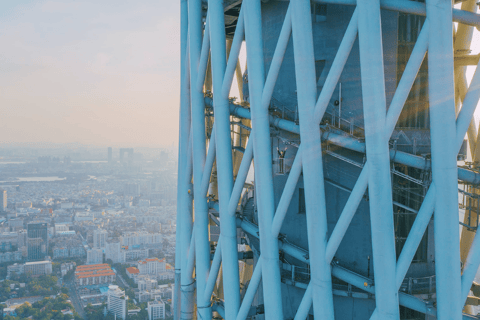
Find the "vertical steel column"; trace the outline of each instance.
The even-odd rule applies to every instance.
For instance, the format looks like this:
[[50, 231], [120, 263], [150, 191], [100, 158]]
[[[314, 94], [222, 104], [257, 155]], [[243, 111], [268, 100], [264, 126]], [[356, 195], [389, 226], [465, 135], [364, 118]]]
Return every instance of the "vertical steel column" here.
[[223, 4], [222, 0], [209, 0], [212, 59], [212, 72], [214, 96], [215, 127], [217, 135], [216, 139], [217, 151], [217, 175], [221, 224], [220, 233], [222, 244], [223, 284], [225, 299], [225, 315], [227, 319], [235, 319], [239, 309], [240, 301], [239, 273], [237, 247], [236, 217], [228, 214], [228, 206], [233, 186], [233, 171], [229, 102], [221, 93], [226, 66], [226, 47], [225, 28]]
[[[470, 118], [474, 108], [478, 103], [480, 96], [480, 61], [475, 71], [474, 75], [467, 93], [466, 93], [463, 105], [457, 120], [456, 133], [457, 137], [456, 144], [457, 150], [463, 141], [464, 134], [462, 135], [467, 127]], [[463, 270], [462, 279], [462, 298], [461, 302], [464, 303], [467, 297], [476, 274], [480, 263], [480, 232], [477, 231], [467, 256]], [[467, 115], [463, 117], [463, 112], [467, 110]], [[462, 241], [463, 239], [463, 233], [465, 229], [462, 233]]]
[[[192, 129], [195, 133], [193, 136], [193, 160], [194, 188], [195, 228], [196, 271], [197, 291], [204, 292], [210, 266], [209, 224], [208, 217], [208, 205], [206, 195], [201, 192], [201, 184], [206, 158], [205, 110], [204, 101], [204, 93], [196, 86], [198, 75], [198, 69], [202, 44], [202, 25], [201, 0], [188, 0], [188, 19], [190, 62], [191, 104], [192, 114]], [[210, 305], [203, 305], [203, 294], [197, 294], [197, 314], [199, 319], [211, 319], [211, 310]]]
[[396, 263], [391, 185], [388, 139], [385, 134], [386, 120], [386, 106], [381, 25], [380, 0], [359, 0], [356, 7], [359, 12], [359, 38], [362, 90], [364, 114], [366, 145], [366, 152], [368, 159], [368, 175], [373, 259], [374, 265], [376, 305], [380, 319], [399, 319], [398, 293], [395, 284]]
[[431, 136], [432, 164], [432, 171], [436, 189], [434, 224], [436, 284], [438, 315], [439, 320], [447, 319], [452, 320], [461, 319], [462, 315], [460, 268], [459, 234], [458, 223], [457, 156], [455, 144], [456, 133], [455, 118], [453, 53], [452, 26], [452, 2], [445, 0], [426, 0], [427, 18], [429, 22], [429, 49], [428, 60]]
[[[188, 189], [185, 178], [191, 122], [190, 105], [189, 78], [187, 73], [188, 55], [187, 49], [188, 31], [188, 9], [186, 0], [182, 0], [180, 5], [181, 23], [181, 69], [180, 67], [181, 79], [180, 108], [179, 125], [178, 173], [177, 179], [177, 223], [175, 265], [175, 275], [174, 320], [180, 320], [182, 310], [189, 314], [193, 308], [193, 290], [191, 290], [192, 297], [188, 297], [190, 291], [187, 291], [182, 294], [182, 285], [187, 284], [192, 282], [191, 276], [182, 283], [182, 268], [188, 255], [188, 245], [184, 244], [183, 239], [186, 239], [186, 234], [191, 233], [192, 226], [191, 217], [185, 207], [189, 200]], [[186, 306], [190, 303], [190, 306]]]
[[270, 130], [268, 109], [261, 108], [262, 95], [264, 84], [265, 74], [263, 48], [262, 33], [261, 8], [260, 0], [245, 0], [242, 5], [246, 5], [245, 19], [245, 28], [247, 55], [247, 63], [249, 67], [249, 88], [255, 161], [255, 178], [259, 218], [260, 244], [263, 262], [262, 273], [266, 319], [283, 319], [283, 314], [281, 290], [281, 282], [279, 266], [278, 242], [276, 237], [273, 237], [271, 229], [274, 212], [274, 196], [272, 172], [272, 156], [270, 138]]
[[300, 132], [302, 151], [303, 178], [304, 182], [309, 254], [311, 269], [311, 278], [314, 314], [316, 318], [325, 319], [334, 319], [334, 311], [330, 264], [326, 259], [327, 231], [328, 232], [321, 144], [321, 136], [319, 124], [315, 120], [314, 115], [316, 100], [316, 82], [310, 0], [292, 0], [292, 27], [294, 55], [300, 125]]

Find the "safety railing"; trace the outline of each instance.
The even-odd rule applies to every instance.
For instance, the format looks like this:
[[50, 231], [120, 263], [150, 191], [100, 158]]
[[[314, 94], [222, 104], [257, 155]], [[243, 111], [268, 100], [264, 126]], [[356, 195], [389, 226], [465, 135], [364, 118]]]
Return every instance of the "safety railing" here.
[[286, 279], [291, 281], [294, 282], [301, 282], [307, 284], [309, 283], [310, 279], [310, 269], [308, 268], [295, 265], [287, 263], [280, 261], [281, 273], [281, 275], [282, 279]]
[[400, 291], [410, 294], [431, 294], [435, 293], [436, 287], [436, 279], [435, 275], [428, 277], [424, 277], [418, 278], [408, 277], [404, 279], [400, 288]]

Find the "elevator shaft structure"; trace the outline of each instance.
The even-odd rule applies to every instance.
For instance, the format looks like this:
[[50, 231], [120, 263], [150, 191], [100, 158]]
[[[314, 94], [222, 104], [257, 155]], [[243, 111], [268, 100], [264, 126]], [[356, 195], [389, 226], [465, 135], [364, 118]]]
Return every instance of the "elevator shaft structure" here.
[[[479, 64], [479, 56], [468, 53], [475, 27], [480, 27], [475, 1], [468, 0], [459, 5], [443, 0], [408, 1], [384, 0], [269, 0], [181, 0], [181, 80], [174, 307], [174, 319], [380, 319], [475, 319], [473, 305], [480, 305], [474, 280], [480, 261], [480, 237], [476, 233], [476, 225], [459, 216], [459, 181], [473, 191], [480, 182], [478, 165], [457, 167], [458, 156], [467, 134], [472, 156], [476, 159], [478, 135], [473, 116], [480, 97], [480, 69], [467, 87], [466, 66]], [[230, 98], [234, 77], [239, 91], [238, 100]], [[463, 192], [478, 203], [476, 192]], [[460, 240], [459, 220], [465, 229]]]

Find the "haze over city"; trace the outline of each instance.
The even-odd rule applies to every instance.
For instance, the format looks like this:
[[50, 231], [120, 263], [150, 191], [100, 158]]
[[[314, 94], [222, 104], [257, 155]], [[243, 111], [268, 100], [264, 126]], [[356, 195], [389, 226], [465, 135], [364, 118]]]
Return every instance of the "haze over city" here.
[[178, 140], [179, 69], [179, 1], [144, 1], [140, 2], [94, 1], [3, 1], [0, 5], [0, 42], [2, 46], [0, 53], [0, 104], [2, 112], [0, 119], [1, 134], [0, 145], [75, 143], [98, 146], [140, 146], [155, 147], [170, 146]]

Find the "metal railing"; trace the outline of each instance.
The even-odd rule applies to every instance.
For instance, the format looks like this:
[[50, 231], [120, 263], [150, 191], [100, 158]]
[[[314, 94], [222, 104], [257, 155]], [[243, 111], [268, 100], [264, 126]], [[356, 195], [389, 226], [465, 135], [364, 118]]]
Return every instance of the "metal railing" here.
[[299, 266], [284, 262], [280, 261], [280, 263], [281, 275], [282, 279], [287, 279], [292, 281], [293, 282], [301, 282], [307, 284], [310, 282], [310, 269], [308, 268]]
[[429, 277], [414, 278], [410, 277], [405, 278], [400, 288], [400, 291], [410, 294], [431, 294], [435, 293], [436, 289], [436, 277], [437, 276], [433, 275]]

